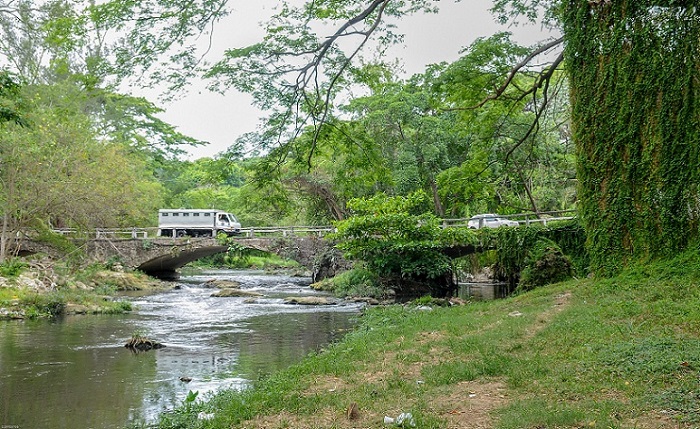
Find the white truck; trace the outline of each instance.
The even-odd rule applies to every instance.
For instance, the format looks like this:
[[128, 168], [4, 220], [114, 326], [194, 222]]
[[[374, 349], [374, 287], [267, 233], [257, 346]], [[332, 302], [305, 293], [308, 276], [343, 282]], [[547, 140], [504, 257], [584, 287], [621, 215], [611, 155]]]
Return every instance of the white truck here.
[[230, 236], [240, 234], [241, 230], [241, 225], [233, 214], [215, 209], [160, 209], [158, 216], [158, 236], [177, 237], [215, 237], [220, 233], [224, 233]]

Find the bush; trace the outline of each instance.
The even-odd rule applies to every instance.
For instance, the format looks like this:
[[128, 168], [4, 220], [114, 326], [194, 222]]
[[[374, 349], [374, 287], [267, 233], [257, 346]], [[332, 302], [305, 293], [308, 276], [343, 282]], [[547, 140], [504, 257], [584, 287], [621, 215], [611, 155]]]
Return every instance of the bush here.
[[525, 268], [521, 272], [518, 289], [523, 290], [530, 290], [536, 287], [565, 280], [571, 277], [572, 273], [572, 264], [570, 259], [564, 254], [559, 246], [555, 242], [545, 239], [540, 239], [536, 243], [528, 252]]
[[13, 258], [7, 260], [0, 264], [0, 276], [8, 278], [16, 278], [22, 271], [28, 267], [27, 263], [17, 258]]
[[384, 294], [383, 290], [379, 285], [379, 280], [377, 276], [368, 270], [363, 268], [355, 268], [343, 272], [332, 278], [325, 279], [313, 285], [314, 289], [333, 292], [338, 297], [358, 296], [367, 297], [382, 298]]
[[451, 283], [452, 259], [445, 253], [445, 249], [456, 244], [463, 245], [475, 242], [474, 233], [468, 230], [448, 229], [441, 229], [439, 220], [436, 216], [422, 211], [424, 204], [428, 197], [422, 191], [407, 197], [390, 197], [379, 195], [369, 199], [355, 199], [348, 202], [348, 206], [354, 215], [335, 224], [338, 232], [329, 238], [339, 241], [337, 248], [343, 251], [346, 259], [361, 261], [367, 269], [382, 280], [382, 284], [386, 291], [393, 290], [399, 295], [410, 295], [428, 293], [434, 296], [446, 296], [454, 290], [455, 285]]

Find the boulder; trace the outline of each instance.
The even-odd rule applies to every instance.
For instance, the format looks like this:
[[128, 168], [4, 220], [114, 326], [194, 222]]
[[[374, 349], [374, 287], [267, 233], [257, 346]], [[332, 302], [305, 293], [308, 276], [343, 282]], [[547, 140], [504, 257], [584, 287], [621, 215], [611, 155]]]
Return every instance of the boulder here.
[[95, 314], [100, 313], [100, 309], [98, 306], [90, 305], [85, 305], [73, 303], [67, 303], [64, 308], [64, 314]]
[[291, 297], [285, 298], [284, 302], [288, 304], [303, 305], [335, 305], [336, 302], [325, 297], [305, 296], [307, 297]]
[[246, 297], [246, 298], [263, 296], [262, 294], [255, 292], [244, 291], [240, 289], [232, 288], [227, 288], [217, 291], [209, 296], [216, 297]]
[[208, 288], [229, 289], [240, 289], [240, 283], [233, 281], [216, 279], [212, 279], [205, 282], [203, 286]]

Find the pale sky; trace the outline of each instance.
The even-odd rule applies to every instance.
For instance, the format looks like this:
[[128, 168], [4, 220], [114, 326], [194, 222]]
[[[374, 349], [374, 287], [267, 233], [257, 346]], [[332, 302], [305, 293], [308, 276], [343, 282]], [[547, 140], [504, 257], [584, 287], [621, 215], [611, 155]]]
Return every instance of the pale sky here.
[[[488, 0], [464, 0], [460, 3], [444, 0], [439, 2], [440, 10], [438, 14], [420, 14], [397, 21], [397, 32], [405, 33], [405, 42], [403, 46], [392, 47], [389, 53], [392, 57], [399, 58], [404, 65], [406, 76], [423, 72], [426, 65], [446, 61], [453, 61], [459, 58], [460, 49], [468, 46], [479, 37], [485, 37], [500, 31], [511, 31], [516, 41], [523, 45], [531, 45], [551, 36], [538, 26], [509, 28], [496, 24], [488, 9], [492, 2]], [[226, 150], [239, 137], [245, 133], [255, 131], [263, 114], [253, 106], [251, 97], [231, 89], [224, 95], [209, 92], [201, 81], [190, 87], [188, 93], [177, 101], [161, 105], [167, 111], [159, 117], [175, 126], [182, 133], [207, 142], [207, 146], [188, 149], [189, 159], [213, 156]], [[211, 63], [217, 60], [226, 48], [243, 47], [260, 41], [264, 35], [262, 23], [274, 12], [274, 8], [279, 2], [275, 0], [232, 0], [232, 14], [225, 21], [218, 23], [213, 35], [213, 47], [207, 58]], [[146, 95], [153, 100], [153, 95]]]

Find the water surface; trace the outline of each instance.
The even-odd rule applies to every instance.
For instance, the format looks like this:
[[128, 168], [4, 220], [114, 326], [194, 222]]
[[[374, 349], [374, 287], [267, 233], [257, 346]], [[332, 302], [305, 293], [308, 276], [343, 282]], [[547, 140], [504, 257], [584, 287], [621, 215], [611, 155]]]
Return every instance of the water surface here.
[[[284, 304], [283, 297], [318, 294], [308, 288], [308, 279], [266, 275], [252, 272], [213, 271], [183, 278], [177, 289], [165, 293], [131, 298], [138, 309], [131, 314], [112, 316], [69, 316], [53, 321], [12, 321], [0, 323], [0, 425], [15, 425], [21, 428], [121, 428], [130, 422], [151, 421], [161, 412], [171, 409], [182, 402], [190, 390], [204, 393], [223, 388], [244, 389], [251, 380], [287, 367], [311, 352], [340, 337], [351, 325], [359, 310], [356, 304], [315, 307]], [[215, 290], [204, 287], [206, 280], [216, 279], [239, 281], [242, 289], [262, 293], [262, 298], [215, 298], [210, 296]], [[136, 332], [166, 344], [165, 348], [137, 354], [132, 353], [122, 346]], [[180, 378], [192, 378], [189, 383]]]

